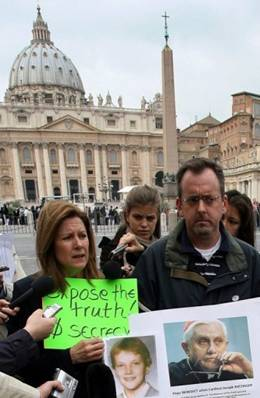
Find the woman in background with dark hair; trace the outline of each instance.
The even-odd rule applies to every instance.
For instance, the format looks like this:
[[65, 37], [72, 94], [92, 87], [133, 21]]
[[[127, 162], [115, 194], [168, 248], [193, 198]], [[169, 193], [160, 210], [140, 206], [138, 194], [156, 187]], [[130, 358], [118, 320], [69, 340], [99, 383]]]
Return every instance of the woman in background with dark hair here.
[[250, 199], [246, 194], [242, 194], [236, 190], [231, 190], [226, 192], [227, 200], [227, 207], [226, 212], [224, 216], [223, 222], [227, 230], [234, 236], [254, 246], [255, 242], [255, 220], [254, 216], [252, 203]]
[[[102, 249], [100, 259], [100, 268], [105, 269], [106, 262], [112, 259], [112, 260], [120, 263], [123, 268], [126, 264], [125, 263], [129, 264], [130, 269], [124, 268], [127, 272], [127, 273], [131, 271], [131, 267], [135, 266], [140, 255], [151, 243], [160, 238], [160, 195], [157, 189], [146, 185], [134, 187], [129, 193], [126, 198], [124, 208], [124, 223], [119, 228], [115, 236], [112, 240], [106, 237], [101, 240], [99, 247]], [[119, 245], [126, 245], [125, 253], [121, 252], [117, 254], [113, 254], [112, 251]]]

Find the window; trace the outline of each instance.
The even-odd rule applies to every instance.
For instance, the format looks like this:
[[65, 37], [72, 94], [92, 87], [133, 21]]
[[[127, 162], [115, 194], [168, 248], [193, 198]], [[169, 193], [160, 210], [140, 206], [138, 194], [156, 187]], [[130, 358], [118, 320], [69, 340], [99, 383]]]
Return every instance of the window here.
[[72, 95], [69, 97], [69, 104], [74, 104], [75, 106], [76, 102], [76, 97]]
[[86, 152], [86, 163], [87, 165], [91, 165], [93, 164], [93, 160], [92, 151], [88, 149]]
[[114, 170], [112, 170], [111, 174], [113, 175], [117, 175], [118, 173], [118, 171]]
[[0, 162], [1, 164], [6, 163], [6, 152], [4, 148], [0, 148]]
[[136, 121], [134, 120], [130, 120], [130, 128], [136, 128]]
[[31, 201], [35, 201], [36, 197], [36, 188], [35, 181], [33, 180], [25, 180], [25, 195], [27, 200]]
[[0, 163], [6, 163], [6, 152], [4, 148], [0, 148]]
[[27, 123], [27, 116], [23, 115], [18, 115], [18, 122], [21, 123]]
[[45, 98], [45, 103], [49, 104], [53, 104], [53, 95], [48, 93], [45, 93], [44, 100]]
[[93, 170], [88, 170], [87, 174], [89, 175], [93, 175]]
[[76, 154], [74, 148], [69, 148], [67, 152], [67, 160], [69, 164], [75, 164], [76, 162]]
[[53, 117], [51, 116], [47, 116], [47, 123], [51, 123], [53, 121]]
[[50, 164], [57, 164], [57, 154], [55, 149], [53, 148], [51, 149], [50, 150], [50, 154], [49, 152], [50, 160]]
[[107, 126], [109, 127], [113, 127], [117, 124], [116, 123], [115, 119], [107, 119]]
[[114, 150], [112, 150], [108, 152], [109, 162], [113, 164], [117, 163], [117, 152]]
[[84, 123], [86, 123], [88, 126], [89, 124], [89, 118], [85, 118], [83, 119]]
[[72, 198], [74, 193], [79, 193], [79, 181], [76, 179], [70, 179], [69, 182], [69, 192], [71, 196]]
[[55, 197], [56, 196], [60, 196], [61, 194], [61, 192], [60, 187], [54, 187], [53, 192]]
[[52, 174], [58, 174], [58, 170], [57, 169], [53, 169], [52, 172]]
[[158, 151], [156, 154], [156, 161], [158, 162], [156, 162], [158, 166], [163, 166], [163, 159], [164, 161], [163, 156], [163, 151]]
[[23, 149], [23, 162], [26, 163], [32, 163], [31, 151], [29, 147], [25, 146]]
[[163, 121], [161, 117], [156, 117], [155, 120], [155, 125], [156, 129], [162, 129], [163, 127]]
[[137, 153], [138, 152], [134, 151], [132, 153], [132, 161], [135, 165], [137, 162]]
[[32, 170], [28, 169], [26, 169], [25, 172], [25, 174], [32, 174]]

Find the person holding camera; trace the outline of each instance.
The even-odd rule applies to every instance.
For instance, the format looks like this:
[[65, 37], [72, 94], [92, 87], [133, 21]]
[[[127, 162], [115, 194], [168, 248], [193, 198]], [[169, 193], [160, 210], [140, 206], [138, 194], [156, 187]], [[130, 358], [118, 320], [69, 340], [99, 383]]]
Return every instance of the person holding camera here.
[[2, 397], [7, 398], [14, 398], [12, 397], [21, 398], [48, 398], [54, 389], [56, 389], [61, 392], [63, 391], [63, 387], [59, 381], [55, 380], [46, 382], [37, 388], [32, 387], [13, 377], [0, 372], [0, 393]]
[[[54, 317], [48, 319], [43, 317], [43, 311], [40, 308], [32, 313], [30, 317], [28, 318], [24, 327], [12, 334], [0, 342], [0, 371], [10, 375], [14, 375], [29, 364], [34, 360], [39, 357], [39, 350], [37, 342], [40, 341], [49, 336], [52, 331], [56, 321]], [[6, 313], [7, 312], [9, 316], [18, 314], [18, 308], [13, 310], [6, 306], [1, 308], [1, 304], [4, 302], [9, 303], [5, 300], [0, 300], [0, 319], [5, 319]]]
[[[48, 398], [53, 389], [57, 389], [59, 391], [63, 391], [63, 385], [58, 381], [48, 381], [37, 388], [32, 387], [11, 376], [16, 374], [21, 369], [29, 364], [33, 360], [39, 356], [39, 352], [37, 342], [49, 336], [52, 331], [56, 321], [54, 317], [48, 318], [44, 318], [42, 309], [37, 309], [27, 320], [25, 327], [19, 330], [0, 342], [0, 396], [7, 398], [11, 397], [22, 398]], [[0, 323], [5, 322], [9, 316], [15, 316], [19, 309], [17, 308], [13, 309], [9, 308], [9, 301], [2, 299], [0, 301]]]

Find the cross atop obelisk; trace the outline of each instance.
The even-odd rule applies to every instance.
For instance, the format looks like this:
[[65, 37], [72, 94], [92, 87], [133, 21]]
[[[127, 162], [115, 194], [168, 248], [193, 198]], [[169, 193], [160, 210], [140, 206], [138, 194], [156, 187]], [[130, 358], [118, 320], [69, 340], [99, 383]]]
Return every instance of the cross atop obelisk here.
[[167, 19], [170, 18], [167, 14], [165, 10], [165, 14], [161, 16], [163, 17], [161, 18], [164, 18], [165, 22], [164, 20], [165, 36], [166, 46], [168, 46], [168, 41], [169, 37], [168, 32], [168, 28]]

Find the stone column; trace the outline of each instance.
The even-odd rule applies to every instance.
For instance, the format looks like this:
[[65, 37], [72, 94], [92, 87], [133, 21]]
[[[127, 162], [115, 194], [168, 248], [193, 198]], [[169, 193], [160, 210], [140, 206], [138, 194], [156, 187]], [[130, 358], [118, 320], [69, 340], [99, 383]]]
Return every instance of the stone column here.
[[142, 163], [143, 177], [143, 184], [146, 184], [151, 185], [151, 175], [150, 168], [151, 170], [150, 163], [150, 149], [147, 145], [143, 147], [142, 148], [142, 153], [141, 151], [142, 160], [141, 158]]
[[15, 191], [15, 195], [17, 200], [23, 200], [25, 199], [24, 194], [22, 180], [20, 168], [19, 156], [18, 151], [17, 143], [13, 143], [12, 146], [12, 150], [14, 169], [14, 173]]
[[81, 179], [82, 193], [86, 194], [88, 193], [87, 178], [86, 168], [85, 153], [84, 146], [82, 145], [80, 145], [80, 152], [79, 150], [80, 156], [80, 165]]
[[43, 176], [42, 171], [42, 167], [40, 157], [40, 146], [37, 142], [35, 145], [34, 143], [34, 150], [36, 166], [37, 175], [38, 191], [39, 199], [46, 195], [45, 194]]
[[99, 189], [99, 186], [100, 188], [102, 182], [101, 179], [101, 167], [100, 162], [99, 147], [96, 143], [94, 146], [94, 159], [95, 169], [96, 185], [95, 190], [96, 188], [96, 197], [97, 201], [102, 201], [102, 193]]
[[121, 145], [121, 156], [122, 170], [122, 187], [128, 186], [129, 184], [129, 175], [127, 157], [127, 148], [125, 145]]
[[108, 184], [108, 170], [107, 153], [107, 147], [106, 145], [102, 145], [102, 162], [103, 174], [103, 178], [104, 182], [107, 182]]
[[47, 144], [43, 144], [43, 159], [44, 165], [45, 177], [47, 192], [47, 196], [53, 196], [52, 178], [51, 174], [49, 158], [48, 148]]
[[68, 195], [66, 179], [66, 174], [64, 156], [64, 146], [61, 144], [58, 145], [58, 150], [59, 168], [60, 173], [61, 189], [61, 194], [62, 196], [66, 196]]

